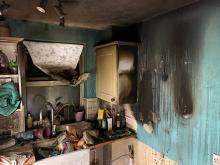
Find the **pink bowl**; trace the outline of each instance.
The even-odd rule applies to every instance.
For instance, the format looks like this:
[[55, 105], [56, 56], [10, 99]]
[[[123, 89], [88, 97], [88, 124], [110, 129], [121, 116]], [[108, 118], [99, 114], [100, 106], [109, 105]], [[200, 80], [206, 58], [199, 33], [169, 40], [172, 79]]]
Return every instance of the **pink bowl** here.
[[75, 115], [75, 121], [80, 122], [78, 121], [82, 121], [84, 115], [84, 111], [79, 111], [81, 112], [76, 112]]

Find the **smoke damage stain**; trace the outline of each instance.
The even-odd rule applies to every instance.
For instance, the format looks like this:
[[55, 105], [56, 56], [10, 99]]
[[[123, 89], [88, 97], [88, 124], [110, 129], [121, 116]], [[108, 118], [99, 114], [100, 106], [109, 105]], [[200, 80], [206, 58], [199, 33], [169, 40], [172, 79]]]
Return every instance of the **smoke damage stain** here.
[[162, 72], [162, 76], [161, 76], [163, 81], [166, 82], [167, 81], [169, 77], [168, 71], [167, 67], [168, 69], [168, 56], [166, 52], [167, 51], [162, 51], [161, 54], [162, 55], [161, 60], [160, 62], [162, 66], [160, 67], [162, 67], [162, 71], [160, 72]]
[[141, 118], [143, 118], [138, 120], [143, 120], [143, 122], [145, 122], [152, 121], [153, 103], [153, 99], [152, 82], [152, 75], [150, 70], [144, 72], [142, 80], [140, 84], [139, 103], [139, 109], [141, 114]]
[[186, 119], [191, 118], [193, 114], [193, 108], [192, 91], [190, 75], [187, 70], [188, 65], [188, 61], [186, 61], [186, 57], [184, 51], [182, 51], [180, 52], [177, 48], [176, 61], [176, 66], [174, 74], [174, 90], [175, 104], [176, 112], [182, 117]]

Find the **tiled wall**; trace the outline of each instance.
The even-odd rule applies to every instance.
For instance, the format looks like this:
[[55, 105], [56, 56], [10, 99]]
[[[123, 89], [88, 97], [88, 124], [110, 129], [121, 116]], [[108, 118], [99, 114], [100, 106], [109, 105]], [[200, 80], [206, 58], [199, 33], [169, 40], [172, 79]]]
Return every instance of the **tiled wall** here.
[[112, 161], [112, 165], [130, 165], [129, 162], [129, 157], [124, 155], [128, 155], [129, 154], [128, 149], [128, 145], [133, 145], [134, 147], [134, 160], [132, 165], [178, 165], [177, 162], [176, 162], [161, 154], [145, 144], [141, 142], [135, 138], [130, 138], [123, 140], [114, 142], [112, 145], [112, 160], [116, 160], [113, 162]]
[[134, 152], [135, 150], [134, 165], [178, 165], [178, 163], [161, 154], [147, 145], [137, 140], [133, 139], [133, 140], [136, 145], [133, 147], [135, 147]]

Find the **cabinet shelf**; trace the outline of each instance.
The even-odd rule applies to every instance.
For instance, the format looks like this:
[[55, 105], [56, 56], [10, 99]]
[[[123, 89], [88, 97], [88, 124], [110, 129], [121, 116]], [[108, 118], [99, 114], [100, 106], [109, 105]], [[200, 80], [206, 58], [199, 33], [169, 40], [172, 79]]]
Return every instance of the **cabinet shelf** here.
[[71, 86], [69, 85], [71, 84], [60, 81], [27, 81], [26, 84], [27, 87], [36, 87], [51, 86], [64, 86], [68, 85]]
[[0, 78], [18, 78], [19, 75], [17, 74], [13, 74], [1, 75], [0, 73]]

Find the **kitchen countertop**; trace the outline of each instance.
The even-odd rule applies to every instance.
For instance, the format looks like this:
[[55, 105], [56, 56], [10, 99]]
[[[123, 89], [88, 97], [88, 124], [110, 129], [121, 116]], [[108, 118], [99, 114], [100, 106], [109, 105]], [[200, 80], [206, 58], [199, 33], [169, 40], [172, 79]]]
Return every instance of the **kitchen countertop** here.
[[[24, 165], [26, 165], [33, 164], [37, 159], [38, 161], [38, 157], [35, 152], [37, 152], [35, 150], [36, 144], [39, 148], [43, 147], [42, 148], [46, 147], [51, 146], [56, 143], [57, 138], [56, 137], [54, 138], [46, 139], [40, 140], [40, 139], [32, 141], [27, 141], [22, 144], [26, 144], [24, 145], [16, 145], [7, 149], [0, 151], [0, 155], [7, 155], [4, 153], [13, 153], [22, 154], [31, 153], [28, 155], [32, 155]], [[84, 147], [85, 149], [89, 149], [92, 150], [112, 143], [119, 140], [122, 140], [130, 138], [135, 138], [136, 136], [137, 135], [130, 130], [128, 129], [123, 129], [121, 130], [117, 130], [113, 132], [110, 132], [100, 133], [99, 137], [95, 139], [95, 144], [93, 145], [85, 145]], [[69, 152], [71, 152], [78, 151], [76, 150], [72, 151]], [[79, 150], [83, 149], [83, 148], [79, 148]]]

